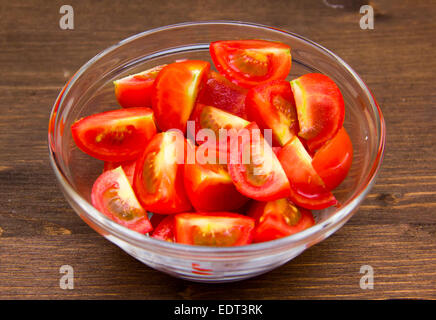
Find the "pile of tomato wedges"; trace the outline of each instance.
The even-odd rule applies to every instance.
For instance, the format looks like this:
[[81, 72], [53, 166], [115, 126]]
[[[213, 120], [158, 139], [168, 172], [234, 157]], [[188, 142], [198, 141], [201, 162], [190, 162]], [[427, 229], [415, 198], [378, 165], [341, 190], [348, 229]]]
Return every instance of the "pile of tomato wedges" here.
[[291, 81], [286, 80], [291, 68], [291, 48], [286, 44], [264, 40], [213, 41], [210, 45], [210, 55], [218, 73], [212, 70], [209, 62], [197, 60], [180, 60], [114, 81], [116, 98], [122, 108], [92, 115], [78, 120], [71, 127], [74, 142], [83, 152], [104, 162], [103, 172], [94, 183], [91, 196], [93, 206], [112, 220], [128, 228], [161, 240], [185, 244], [213, 246], [235, 246], [278, 239], [304, 230], [315, 224], [311, 210], [319, 210], [338, 204], [332, 192], [345, 178], [351, 165], [353, 150], [349, 136], [343, 127], [344, 117], [344, 101], [339, 88], [329, 77], [316, 73], [306, 74]]

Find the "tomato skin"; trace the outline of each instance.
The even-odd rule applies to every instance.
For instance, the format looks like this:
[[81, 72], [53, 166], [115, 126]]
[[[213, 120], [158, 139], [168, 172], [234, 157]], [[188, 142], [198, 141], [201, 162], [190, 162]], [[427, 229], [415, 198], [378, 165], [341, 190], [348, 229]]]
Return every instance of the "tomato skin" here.
[[282, 148], [282, 147], [273, 146], [272, 149], [273, 151], [276, 155], [277, 157], [279, 153]]
[[214, 71], [209, 71], [208, 78], [199, 98], [199, 102], [205, 105], [213, 106], [238, 116], [245, 119], [247, 118], [245, 106], [245, 98], [248, 90], [235, 84], [230, 81], [222, 75]]
[[344, 127], [342, 127], [333, 139], [326, 142], [315, 154], [312, 161], [312, 165], [324, 182], [328, 190], [333, 190], [345, 179], [352, 164], [353, 153], [353, 149], [351, 141]]
[[253, 218], [234, 213], [226, 212], [216, 212], [202, 213], [198, 213], [183, 213], [175, 215], [175, 234], [176, 242], [179, 243], [194, 245], [219, 246], [237, 246], [249, 244], [252, 240], [252, 232], [256, 223]]
[[229, 41], [218, 41], [210, 43], [210, 53], [213, 61], [218, 71], [228, 79], [236, 84], [246, 88], [250, 88], [259, 84], [274, 80], [285, 79], [289, 73], [292, 64], [291, 51], [290, 47], [282, 43], [263, 40], [231, 40]]
[[133, 185], [133, 180], [136, 164], [136, 159], [132, 160], [123, 162], [104, 162], [104, 167], [103, 172], [109, 171], [114, 169], [120, 166], [122, 167], [125, 174], [131, 185]]
[[[288, 196], [290, 191], [290, 185], [285, 173], [270, 145], [264, 140], [256, 123], [253, 122], [245, 128], [239, 131], [236, 139], [231, 138], [230, 145], [230, 161], [228, 165], [228, 171], [238, 191], [242, 194], [250, 198], [260, 201], [267, 201], [279, 199]], [[243, 139], [239, 139], [248, 131], [249, 133], [249, 142], [250, 154], [256, 156], [260, 150], [264, 150], [265, 154], [260, 156], [256, 161], [262, 164], [262, 168], [258, 168], [261, 172], [264, 167], [263, 164], [267, 163], [267, 159], [271, 161], [270, 170], [262, 175], [250, 174], [249, 166], [256, 166], [255, 161], [249, 159], [250, 164], [244, 164], [244, 151], [247, 147]], [[255, 179], [262, 179], [262, 181], [254, 183]]]
[[159, 65], [146, 71], [125, 77], [114, 81], [115, 93], [118, 102], [123, 108], [142, 107], [151, 107], [151, 95], [154, 81], [161, 69], [167, 65]]
[[208, 62], [197, 60], [187, 60], [170, 64], [163, 68], [159, 73], [153, 85], [152, 96], [152, 105], [157, 125], [163, 131], [171, 129], [178, 129], [185, 133], [186, 131], [186, 124], [195, 105], [199, 91], [204, 84], [210, 65]]
[[318, 210], [337, 204], [336, 200], [332, 193], [327, 189], [324, 183], [313, 167], [312, 164], [312, 159], [297, 136], [295, 136], [280, 150], [278, 158], [289, 180], [290, 186], [290, 193], [289, 197], [293, 202], [299, 206], [307, 209]]
[[[245, 204], [249, 199], [239, 193], [233, 183], [231, 178], [224, 165], [219, 165], [219, 156], [215, 157], [211, 163], [205, 163], [197, 154], [195, 163], [187, 163], [184, 167], [184, 177], [185, 189], [192, 204], [196, 211], [232, 211], [236, 210]], [[194, 150], [193, 152], [199, 153]], [[190, 146], [193, 148], [196, 146]]]
[[246, 108], [249, 120], [257, 123], [261, 129], [272, 129], [273, 141], [275, 145], [283, 146], [294, 136], [298, 134], [298, 121], [294, 98], [289, 82], [284, 80], [277, 80], [261, 84], [249, 90], [246, 99]]
[[[130, 229], [143, 234], [150, 232], [153, 228], [148, 218], [147, 214], [138, 201], [133, 190], [130, 185], [121, 167], [107, 171], [100, 175], [95, 182], [92, 189], [91, 198], [93, 206], [98, 210], [114, 221]], [[118, 214], [115, 209], [121, 208], [123, 212]], [[127, 214], [131, 216], [122, 216]], [[112, 204], [113, 208], [110, 207]]]
[[93, 157], [104, 161], [121, 162], [135, 159], [143, 150], [152, 137], [156, 134], [156, 127], [154, 123], [152, 110], [149, 108], [130, 108], [126, 109], [114, 110], [92, 115], [77, 121], [71, 126], [72, 136], [77, 146], [84, 152]]
[[333, 138], [342, 126], [344, 121], [345, 113], [344, 101], [341, 92], [335, 83], [327, 76], [317, 73], [309, 73], [291, 81], [291, 87], [294, 94], [296, 105], [300, 129], [299, 136], [305, 139], [310, 150], [313, 152], [320, 148], [325, 142]]
[[153, 213], [150, 219], [150, 221], [154, 229], [155, 230], [158, 225], [159, 225], [161, 221], [167, 217], [169, 216], [167, 215], [165, 215]]
[[155, 228], [151, 236], [154, 238], [170, 242], [175, 242], [175, 234], [174, 236], [175, 222], [174, 215], [168, 215], [170, 216], [165, 216]]
[[138, 160], [135, 170], [133, 185], [136, 194], [143, 207], [150, 212], [161, 214], [171, 214], [188, 211], [192, 209], [191, 205], [184, 189], [183, 166], [186, 149], [186, 139], [179, 133], [174, 131], [160, 132], [152, 139]]
[[[306, 229], [314, 225], [315, 223], [312, 213], [308, 210], [291, 205], [293, 204], [287, 199], [280, 199], [272, 202], [254, 202], [248, 211], [248, 215], [256, 220], [256, 226], [253, 233], [253, 242], [263, 242], [277, 239], [297, 233]], [[289, 214], [294, 214], [294, 221], [290, 221]], [[293, 207], [293, 211], [287, 213], [283, 211], [288, 210]]]

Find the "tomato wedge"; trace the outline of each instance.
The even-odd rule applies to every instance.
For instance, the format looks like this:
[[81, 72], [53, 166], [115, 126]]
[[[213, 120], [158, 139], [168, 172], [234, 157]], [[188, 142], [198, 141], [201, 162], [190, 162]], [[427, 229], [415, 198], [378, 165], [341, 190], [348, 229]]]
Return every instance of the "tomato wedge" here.
[[207, 81], [199, 97], [199, 102], [205, 105], [210, 105], [236, 115], [243, 118], [247, 117], [245, 109], [245, 98], [248, 90], [235, 84], [230, 81], [222, 75], [214, 71], [210, 71]]
[[344, 121], [345, 110], [343, 97], [337, 85], [327, 76], [317, 73], [311, 73], [302, 76], [290, 82], [295, 99], [300, 130], [298, 135], [305, 139], [309, 148], [312, 152], [317, 150], [327, 141], [333, 138], [342, 126]]
[[278, 200], [267, 202], [254, 202], [249, 210], [248, 215], [256, 220], [256, 226], [254, 230], [253, 242], [263, 242], [277, 239], [297, 233], [306, 229], [314, 225], [315, 223], [312, 213], [305, 209], [296, 207], [288, 198], [283, 198]]
[[[175, 224], [175, 218], [174, 220], [175, 215], [168, 215], [170, 216], [165, 216], [155, 228], [151, 236], [154, 238], [170, 242], [175, 242], [175, 236], [174, 232]], [[153, 217], [156, 215], [153, 215], [152, 220], [152, 224], [153, 222]]]
[[81, 150], [89, 155], [101, 160], [119, 162], [135, 159], [144, 149], [148, 142], [156, 133], [156, 127], [154, 123], [152, 110], [149, 108], [129, 108], [104, 112], [87, 117], [77, 121], [71, 126], [72, 134], [74, 140], [76, 144]]
[[115, 81], [114, 80], [115, 94], [118, 102], [123, 108], [140, 107], [151, 107], [151, 96], [153, 84], [158, 74], [162, 69], [166, 65], [160, 65], [155, 67], [137, 74], [131, 75]]
[[253, 122], [243, 129], [241, 129], [235, 137], [231, 136], [230, 147], [230, 160], [228, 167], [229, 173], [238, 191], [244, 195], [253, 199], [261, 201], [267, 201], [279, 199], [288, 196], [290, 185], [285, 173], [270, 145], [265, 141], [257, 124]]
[[[226, 169], [225, 165], [219, 164], [219, 157], [217, 154], [210, 162], [208, 158], [202, 156], [199, 152], [194, 151], [196, 155], [195, 163], [187, 163], [184, 167], [184, 176], [185, 188], [191, 203], [197, 211], [232, 211], [236, 210], [245, 204], [249, 199], [239, 193], [233, 183], [231, 178]], [[194, 145], [189, 147], [195, 148]], [[197, 151], [200, 149], [196, 148]]]
[[134, 177], [133, 186], [139, 200], [145, 209], [151, 212], [161, 214], [170, 214], [189, 211], [192, 208], [184, 189], [183, 172], [183, 166], [186, 148], [186, 140], [181, 133], [174, 131], [169, 131], [158, 133], [150, 142], [137, 162]]
[[138, 201], [132, 188], [122, 168], [122, 167], [104, 172], [95, 182], [92, 189], [91, 198], [93, 206], [98, 210], [114, 221], [128, 228], [143, 234], [150, 232], [153, 229], [145, 211]]
[[325, 143], [315, 154], [312, 160], [312, 165], [319, 175], [325, 184], [328, 190], [333, 190], [345, 179], [351, 166], [353, 155], [353, 149], [351, 141], [344, 127], [342, 127], [334, 138]]
[[246, 88], [250, 88], [259, 84], [273, 80], [284, 79], [288, 76], [291, 66], [292, 61], [291, 54], [291, 48], [287, 45], [277, 42], [262, 40], [232, 40], [228, 41], [218, 41], [210, 43], [210, 53], [213, 61], [218, 71], [234, 83]]
[[251, 243], [252, 237], [252, 231], [255, 225], [254, 219], [240, 214], [225, 212], [214, 212], [212, 213], [184, 213], [175, 215], [175, 231], [176, 241], [179, 243], [194, 245], [213, 246], [236, 246], [245, 245]]
[[122, 162], [105, 162], [103, 171], [105, 172], [111, 170], [112, 170], [120, 166], [122, 167], [125, 174], [130, 184], [133, 185], [133, 180], [136, 164], [136, 159], [134, 160]]
[[[214, 107], [200, 104], [197, 104], [191, 116], [191, 120], [194, 121], [195, 130], [192, 130], [192, 126], [188, 126], [188, 134], [195, 139], [198, 144], [208, 143], [215, 144], [217, 149], [221, 148], [217, 143], [221, 143], [223, 148], [227, 147], [227, 143], [229, 142], [230, 130], [233, 129], [237, 131], [245, 127], [250, 123], [244, 119], [230, 113]], [[228, 130], [226, 133], [226, 140], [220, 141], [220, 129], [224, 129]], [[195, 137], [192, 136], [194, 131], [195, 131]], [[203, 129], [209, 129], [207, 130], [201, 130]]]
[[324, 183], [313, 167], [312, 164], [312, 159], [297, 136], [295, 136], [280, 150], [278, 158], [290, 182], [290, 190], [291, 190], [289, 198], [297, 205], [307, 209], [311, 209], [315, 210], [319, 209], [323, 209], [336, 204], [337, 202], [332, 193], [328, 191]]
[[277, 80], [259, 85], [249, 90], [246, 99], [246, 108], [249, 120], [257, 123], [261, 129], [272, 129], [273, 143], [276, 145], [284, 146], [290, 139], [298, 133], [298, 121], [294, 98], [289, 82], [284, 80]]
[[196, 60], [188, 60], [180, 62], [172, 63], [163, 68], [159, 73], [153, 85], [152, 100], [152, 105], [157, 125], [163, 131], [171, 129], [178, 129], [185, 133], [186, 131], [186, 124], [195, 105], [199, 91], [205, 80], [210, 67], [208, 62]]

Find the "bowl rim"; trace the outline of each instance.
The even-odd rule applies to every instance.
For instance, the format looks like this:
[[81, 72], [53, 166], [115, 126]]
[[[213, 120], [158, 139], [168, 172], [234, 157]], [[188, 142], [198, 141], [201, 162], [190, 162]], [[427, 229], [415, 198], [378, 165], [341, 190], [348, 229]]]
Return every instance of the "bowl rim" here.
[[128, 37], [109, 47], [100, 52], [83, 65], [64, 86], [56, 99], [50, 114], [50, 122], [54, 119], [56, 129], [58, 120], [57, 108], [64, 103], [65, 97], [78, 78], [94, 63], [101, 58], [122, 46], [144, 36], [163, 31], [185, 27], [203, 25], [220, 25], [256, 27], [270, 30], [296, 38], [327, 54], [346, 69], [353, 77], [367, 96], [375, 116], [378, 136], [378, 148], [376, 156], [366, 177], [361, 191], [351, 199], [348, 204], [340, 208], [329, 218], [305, 230], [289, 236], [267, 242], [255, 243], [243, 246], [225, 247], [196, 246], [167, 242], [149, 237], [129, 229], [113, 221], [97, 210], [73, 188], [57, 163], [55, 153], [53, 149], [54, 138], [49, 129], [48, 138], [49, 160], [58, 181], [66, 194], [77, 203], [91, 220], [110, 234], [118, 237], [128, 242], [145, 249], [149, 249], [148, 245], [152, 245], [154, 250], [181, 251], [193, 254], [208, 254], [256, 253], [260, 251], [273, 249], [301, 242], [311, 237], [320, 234], [323, 229], [331, 228], [349, 219], [356, 208], [370, 190], [379, 171], [384, 154], [386, 129], [383, 115], [379, 106], [371, 92], [357, 73], [344, 61], [331, 51], [309, 39], [294, 33], [274, 27], [256, 23], [230, 20], [208, 20], [202, 21], [184, 22], [150, 29]]

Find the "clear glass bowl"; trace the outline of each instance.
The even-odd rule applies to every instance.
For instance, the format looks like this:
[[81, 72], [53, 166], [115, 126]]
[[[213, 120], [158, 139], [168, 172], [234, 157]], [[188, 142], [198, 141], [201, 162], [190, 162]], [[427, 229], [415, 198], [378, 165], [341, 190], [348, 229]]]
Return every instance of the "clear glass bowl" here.
[[[206, 22], [184, 23], [151, 30], [133, 36], [105, 50], [86, 63], [73, 77], [58, 96], [51, 114], [49, 133], [49, 148], [51, 164], [61, 188], [71, 206], [84, 221], [99, 233], [134, 257], [151, 267], [174, 276], [194, 281], [209, 282], [233, 281], [251, 277], [264, 273], [289, 261], [311, 246], [325, 239], [337, 230], [352, 216], [372, 186], [383, 157], [385, 134], [385, 125], [381, 111], [365, 84], [347, 64], [333, 53], [319, 45], [298, 35], [274, 28], [249, 23], [212, 21]], [[289, 44], [292, 49], [293, 64], [289, 80], [310, 72], [324, 73], [335, 81], [343, 93], [346, 108], [345, 125], [354, 146], [354, 158], [348, 177], [334, 193], [341, 204], [341, 208], [333, 207], [315, 213], [317, 224], [309, 229], [291, 236], [273, 241], [245, 246], [219, 248], [176, 244], [157, 240], [137, 233], [115, 223], [99, 212], [90, 203], [90, 194], [93, 182], [102, 171], [102, 162], [89, 157], [77, 148], [72, 139], [70, 127], [77, 119], [95, 113], [118, 108], [114, 94], [112, 81], [119, 78], [165, 63], [184, 58], [210, 60], [208, 48], [211, 41], [249, 38], [274, 40]]]

